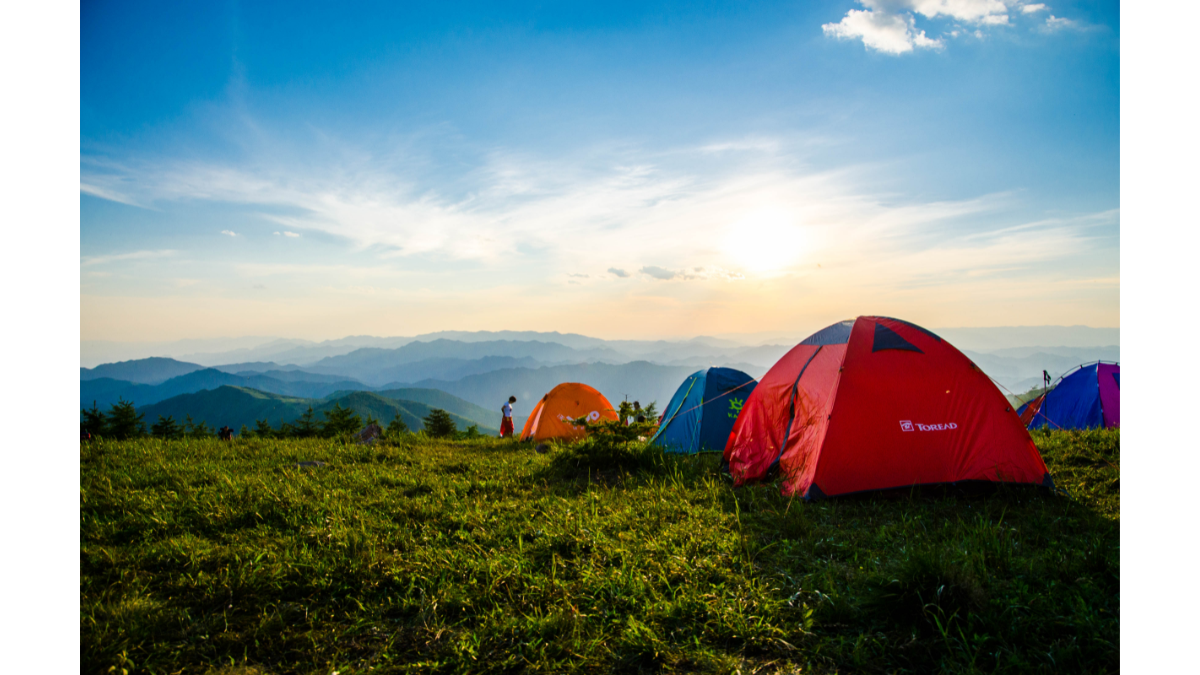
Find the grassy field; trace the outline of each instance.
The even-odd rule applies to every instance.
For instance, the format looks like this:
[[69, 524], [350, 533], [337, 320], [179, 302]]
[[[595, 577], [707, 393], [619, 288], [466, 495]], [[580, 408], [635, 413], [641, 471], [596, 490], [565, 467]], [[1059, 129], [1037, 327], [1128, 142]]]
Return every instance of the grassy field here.
[[[80, 449], [80, 626], [83, 673], [108, 673], [611, 672], [1116, 672], [1119, 668], [1119, 431], [1034, 434], [1062, 494], [1031, 488], [909, 491], [811, 503], [783, 499], [774, 484], [732, 490], [717, 470], [716, 456], [669, 460], [642, 452], [622, 468], [598, 465], [569, 447], [538, 455], [530, 445], [496, 441], [436, 442], [421, 437], [380, 447], [345, 446], [333, 441], [96, 441]], [[325, 466], [297, 467], [301, 461], [324, 461]]]

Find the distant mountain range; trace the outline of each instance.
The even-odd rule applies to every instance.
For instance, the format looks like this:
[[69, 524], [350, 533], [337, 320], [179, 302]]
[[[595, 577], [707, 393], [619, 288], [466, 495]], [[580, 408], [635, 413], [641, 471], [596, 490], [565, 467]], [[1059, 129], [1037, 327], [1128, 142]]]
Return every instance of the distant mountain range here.
[[[602, 340], [581, 335], [506, 331], [471, 333], [446, 332], [411, 338], [354, 337], [320, 343], [292, 340], [265, 340], [258, 344], [246, 343], [220, 355], [244, 357], [213, 363], [214, 353], [194, 352], [204, 359], [186, 360], [158, 357], [108, 363], [80, 370], [80, 408], [90, 408], [94, 402], [104, 410], [122, 398], [145, 410], [187, 395], [187, 405], [210, 406], [211, 393], [225, 388], [243, 392], [249, 416], [256, 411], [291, 415], [291, 406], [364, 392], [390, 400], [403, 400], [442, 408], [426, 394], [395, 395], [391, 391], [437, 391], [474, 408], [470, 415], [459, 413], [490, 429], [499, 427], [499, 407], [510, 394], [518, 396], [518, 425], [540, 397], [560, 382], [583, 382], [597, 388], [615, 404], [626, 398], [665, 405], [686, 375], [709, 366], [734, 367], [758, 378], [795, 345], [791, 344], [740, 345], [734, 341], [707, 337], [683, 341]], [[1020, 393], [1041, 382], [1042, 369], [1055, 377], [1084, 362], [1100, 359], [1119, 361], [1119, 346], [1040, 346], [1001, 341], [1047, 336], [1084, 342], [1107, 337], [1119, 339], [1119, 330], [1078, 327], [1016, 327], [1001, 329], [945, 329], [943, 333], [960, 332], [968, 344], [990, 343], [993, 349], [973, 350], [944, 334], [995, 380], [1005, 393]], [[358, 397], [365, 410], [380, 405], [371, 397]], [[177, 401], [162, 409], [179, 410]]]
[[[325, 358], [347, 354], [361, 348], [395, 349], [411, 343], [444, 340], [465, 343], [504, 341], [553, 343], [578, 351], [596, 349], [613, 350], [621, 356], [616, 362], [639, 360], [658, 362], [657, 356], [672, 355], [676, 358], [701, 356], [768, 366], [774, 363], [736, 356], [736, 351], [767, 345], [791, 346], [823, 326], [815, 325], [802, 330], [704, 336], [683, 340], [608, 340], [569, 333], [522, 331], [445, 331], [409, 337], [352, 336], [320, 342], [306, 340], [256, 337], [181, 340], [169, 343], [130, 343], [90, 340], [80, 341], [81, 367], [152, 357], [164, 357], [208, 367], [259, 361], [285, 365], [309, 366]], [[983, 352], [1040, 345], [1063, 347], [1102, 347], [1120, 344], [1120, 329], [1079, 326], [1018, 326], [975, 328], [940, 328], [926, 326], [961, 349]], [[95, 377], [115, 376], [101, 373]]]

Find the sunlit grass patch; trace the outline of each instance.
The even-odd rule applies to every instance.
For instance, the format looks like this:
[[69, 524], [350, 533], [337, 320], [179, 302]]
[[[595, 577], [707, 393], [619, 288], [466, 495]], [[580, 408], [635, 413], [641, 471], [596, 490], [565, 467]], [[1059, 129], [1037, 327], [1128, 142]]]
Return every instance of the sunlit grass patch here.
[[749, 672], [1116, 671], [1119, 652], [1119, 431], [1034, 435], [1063, 493], [1020, 486], [980, 492], [934, 490], [808, 503], [783, 498], [775, 484], [732, 489], [718, 472], [718, 456], [666, 457], [632, 446], [628, 457], [587, 457], [587, 449], [557, 445], [544, 453], [508, 440], [441, 441], [411, 436], [398, 442], [358, 447], [327, 440], [98, 442], [81, 446], [81, 652], [85, 672], [296, 672]]

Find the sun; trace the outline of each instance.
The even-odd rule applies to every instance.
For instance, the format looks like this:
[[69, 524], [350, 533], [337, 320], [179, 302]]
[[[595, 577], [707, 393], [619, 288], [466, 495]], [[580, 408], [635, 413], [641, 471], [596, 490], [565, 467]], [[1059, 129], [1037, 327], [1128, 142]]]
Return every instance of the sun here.
[[779, 271], [797, 260], [804, 253], [805, 238], [803, 230], [792, 214], [780, 208], [768, 207], [750, 212], [730, 225], [725, 236], [723, 251], [742, 267], [754, 273], [767, 273]]

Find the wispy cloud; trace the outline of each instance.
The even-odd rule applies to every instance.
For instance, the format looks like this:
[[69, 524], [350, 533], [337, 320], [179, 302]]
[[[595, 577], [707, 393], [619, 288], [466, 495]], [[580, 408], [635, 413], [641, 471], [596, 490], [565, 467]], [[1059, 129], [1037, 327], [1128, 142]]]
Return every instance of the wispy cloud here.
[[1039, 12], [1047, 9], [1046, 5], [1042, 3], [1023, 4], [1020, 8], [1022, 13], [1029, 14]]
[[[275, 236], [298, 239], [300, 232], [329, 235], [379, 262], [379, 275], [395, 274], [394, 259], [406, 259], [425, 270], [453, 270], [455, 260], [477, 269], [497, 269], [519, 259], [531, 262], [521, 268], [546, 279], [559, 273], [575, 278], [713, 282], [786, 274], [795, 267], [819, 262], [901, 256], [928, 246], [932, 232], [943, 242], [981, 231], [973, 217], [1005, 209], [1014, 196], [1000, 193], [955, 201], [919, 202], [869, 192], [854, 168], [815, 172], [797, 168], [796, 149], [783, 139], [760, 139], [748, 144], [735, 142], [729, 148], [748, 152], [712, 152], [717, 142], [647, 153], [625, 148], [596, 148], [583, 155], [553, 159], [497, 150], [485, 155], [454, 192], [425, 185], [390, 154], [374, 156], [349, 147], [342, 153], [359, 159], [330, 169], [318, 161], [241, 167], [180, 162], [150, 162], [119, 175], [111, 167], [88, 182], [119, 181], [122, 186], [139, 186], [133, 200], [150, 204], [203, 200], [239, 204], [284, 226]], [[238, 267], [247, 276], [289, 273], [281, 267]], [[964, 238], [961, 246], [985, 248], [988, 244]], [[1033, 243], [1047, 235], [1037, 231], [1027, 236]]]
[[647, 266], [640, 269], [639, 272], [656, 279], [663, 280], [669, 280], [674, 278], [679, 275], [679, 273], [656, 266]]
[[88, 267], [108, 264], [116, 262], [162, 258], [174, 256], [179, 252], [175, 250], [143, 250], [127, 253], [85, 257], [81, 259], [81, 267]]
[[1066, 29], [1077, 28], [1078, 26], [1077, 22], [1070, 19], [1057, 17], [1052, 14], [1046, 19], [1046, 29], [1052, 32]]
[[236, 237], [237, 235], [236, 233], [230, 230], [221, 230], [220, 234], [226, 235], [232, 237]]

